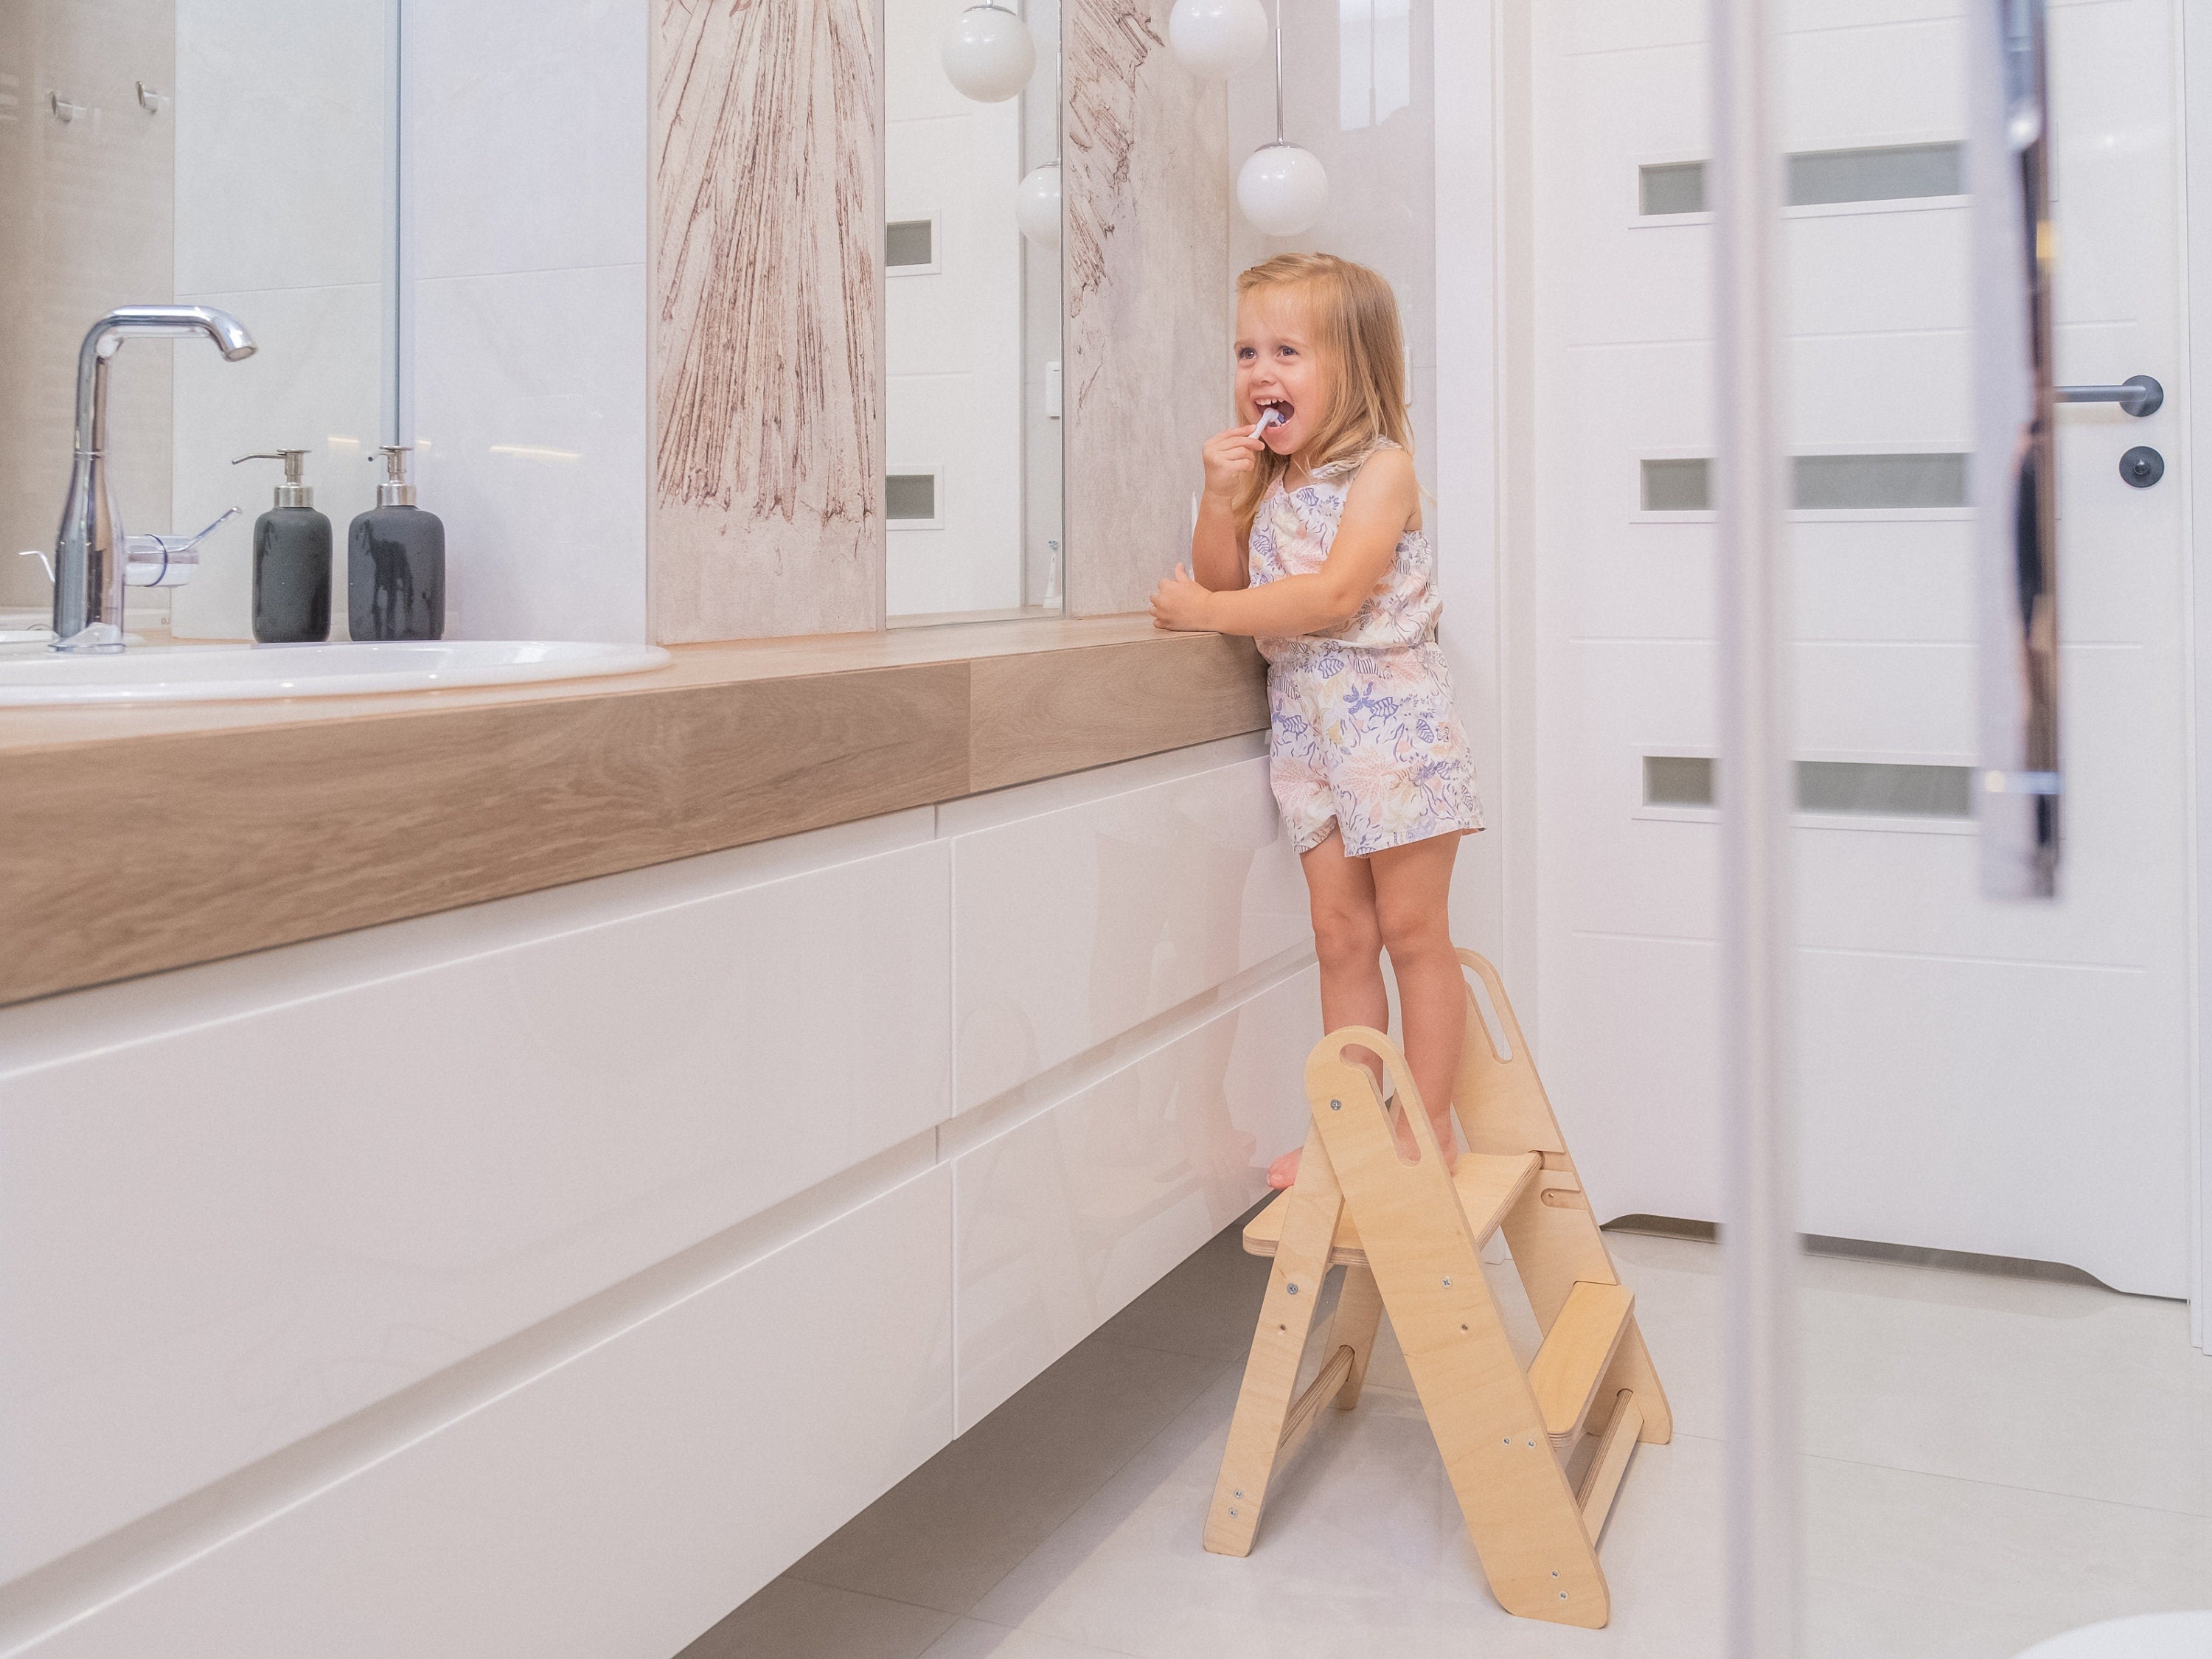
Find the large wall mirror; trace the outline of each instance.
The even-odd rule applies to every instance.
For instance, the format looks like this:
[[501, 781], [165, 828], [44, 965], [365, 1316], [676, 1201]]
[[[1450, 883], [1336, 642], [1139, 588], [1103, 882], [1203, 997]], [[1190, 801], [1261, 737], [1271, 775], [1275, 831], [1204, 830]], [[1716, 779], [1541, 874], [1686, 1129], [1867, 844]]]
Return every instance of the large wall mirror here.
[[885, 0], [886, 612], [893, 625], [1058, 614], [1062, 605], [1062, 283], [1056, 166], [1060, 37], [1059, 0], [1000, 0], [1000, 17], [981, 20], [987, 30], [1006, 31], [1018, 14], [1034, 46], [1034, 66], [1014, 94], [990, 102], [964, 94], [948, 75], [945, 41], [974, 0]]
[[228, 362], [205, 340], [131, 339], [112, 360], [107, 449], [117, 514], [126, 532], [192, 532], [234, 506], [242, 509], [201, 545], [199, 568], [184, 586], [131, 590], [129, 626], [203, 640], [251, 637], [250, 527], [283, 474], [274, 462], [231, 463], [252, 453], [303, 447], [315, 506], [333, 520], [342, 559], [345, 524], [374, 500], [376, 447], [395, 426], [396, 0], [301, 5], [295, 0], [5, 0], [0, 6], [0, 629], [16, 640], [48, 621], [52, 587], [34, 550], [52, 550], [70, 471], [76, 351], [90, 324], [118, 305], [176, 302], [213, 306], [236, 315], [258, 346], [252, 357]]

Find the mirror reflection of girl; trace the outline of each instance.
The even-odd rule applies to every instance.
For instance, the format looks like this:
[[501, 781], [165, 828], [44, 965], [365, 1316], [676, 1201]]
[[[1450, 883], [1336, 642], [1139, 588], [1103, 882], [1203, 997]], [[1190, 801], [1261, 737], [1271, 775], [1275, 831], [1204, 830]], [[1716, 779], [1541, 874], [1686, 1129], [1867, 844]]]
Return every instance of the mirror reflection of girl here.
[[[1240, 276], [1235, 346], [1237, 424], [1204, 445], [1205, 487], [1189, 566], [1159, 583], [1151, 604], [1158, 627], [1254, 635], [1268, 664], [1272, 787], [1309, 884], [1325, 1030], [1358, 1024], [1386, 1030], [1389, 1015], [1379, 954], [1387, 949], [1400, 995], [1403, 1051], [1448, 1163], [1457, 1156], [1449, 1106], [1465, 1025], [1466, 991], [1449, 928], [1449, 887], [1460, 836], [1482, 828], [1471, 752], [1454, 709], [1448, 666], [1434, 636], [1440, 602], [1410, 447], [1399, 317], [1389, 285], [1371, 270], [1328, 255], [1296, 253], [1270, 259]], [[1291, 1185], [1300, 1154], [1293, 1150], [1270, 1168], [1271, 1186]], [[1272, 409], [1277, 420], [1257, 436], [1253, 428]]]

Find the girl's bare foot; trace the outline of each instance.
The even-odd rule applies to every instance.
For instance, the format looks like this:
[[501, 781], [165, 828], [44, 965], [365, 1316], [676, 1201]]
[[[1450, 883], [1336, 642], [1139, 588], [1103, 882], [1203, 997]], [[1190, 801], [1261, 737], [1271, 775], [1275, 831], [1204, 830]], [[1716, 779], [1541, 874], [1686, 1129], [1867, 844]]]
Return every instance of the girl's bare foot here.
[[1285, 1153], [1271, 1164], [1267, 1176], [1267, 1183], [1270, 1188], [1279, 1190], [1286, 1189], [1295, 1183], [1303, 1149], [1299, 1147]]

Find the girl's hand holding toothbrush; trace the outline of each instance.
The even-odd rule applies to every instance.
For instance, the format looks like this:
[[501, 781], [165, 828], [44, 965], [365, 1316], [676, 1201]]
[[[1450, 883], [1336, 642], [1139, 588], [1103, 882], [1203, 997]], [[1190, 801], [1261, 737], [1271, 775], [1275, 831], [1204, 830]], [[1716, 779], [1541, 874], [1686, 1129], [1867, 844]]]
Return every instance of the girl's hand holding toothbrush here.
[[[1254, 470], [1256, 456], [1266, 446], [1258, 428], [1238, 426], [1224, 430], [1207, 441], [1202, 448], [1206, 494], [1222, 499], [1233, 497], [1245, 477]], [[1262, 416], [1262, 423], [1267, 422], [1271, 416]]]

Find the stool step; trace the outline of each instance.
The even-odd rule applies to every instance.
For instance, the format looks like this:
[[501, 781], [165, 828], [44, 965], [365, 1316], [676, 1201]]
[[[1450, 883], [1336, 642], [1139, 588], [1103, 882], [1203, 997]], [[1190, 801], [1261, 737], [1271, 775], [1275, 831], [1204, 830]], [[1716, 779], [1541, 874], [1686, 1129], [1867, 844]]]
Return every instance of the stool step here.
[[1634, 1300], [1632, 1293], [1621, 1285], [1578, 1280], [1573, 1286], [1528, 1372], [1528, 1381], [1548, 1435], [1561, 1454], [1571, 1451], [1582, 1432], [1598, 1390], [1628, 1326]]
[[1623, 1389], [1617, 1395], [1614, 1412], [1577, 1497], [1586, 1534], [1594, 1545], [1599, 1539], [1641, 1433], [1643, 1416], [1633, 1391]]
[[[1462, 1153], [1453, 1172], [1453, 1182], [1479, 1250], [1541, 1169], [1540, 1154], [1498, 1155]], [[1243, 1230], [1244, 1249], [1255, 1255], [1273, 1256], [1279, 1247], [1290, 1193], [1286, 1191], [1254, 1218]], [[1349, 1206], [1340, 1212], [1332, 1242], [1330, 1265], [1368, 1266]]]

